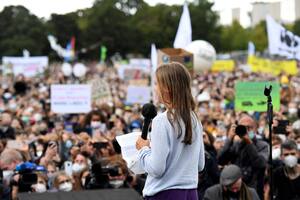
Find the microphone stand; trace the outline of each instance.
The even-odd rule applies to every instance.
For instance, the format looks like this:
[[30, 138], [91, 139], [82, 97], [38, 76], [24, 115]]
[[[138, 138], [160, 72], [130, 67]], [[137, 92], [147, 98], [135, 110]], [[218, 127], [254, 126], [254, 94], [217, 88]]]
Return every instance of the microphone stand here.
[[265, 85], [264, 94], [267, 98], [267, 118], [269, 129], [269, 138], [270, 152], [269, 156], [270, 168], [269, 175], [270, 175], [269, 179], [270, 195], [271, 199], [273, 199], [273, 191], [272, 174], [273, 176], [272, 169], [272, 133], [273, 115], [273, 107], [271, 93], [272, 89], [272, 85], [270, 85], [268, 89]]

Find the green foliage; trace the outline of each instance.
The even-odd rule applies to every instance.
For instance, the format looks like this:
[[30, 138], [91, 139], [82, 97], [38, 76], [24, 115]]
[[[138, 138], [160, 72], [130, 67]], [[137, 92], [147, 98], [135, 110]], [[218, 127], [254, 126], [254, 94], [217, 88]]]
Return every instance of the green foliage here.
[[46, 48], [47, 43], [45, 31], [45, 25], [35, 16], [29, 13], [27, 9], [21, 6], [10, 6], [5, 8], [0, 14], [0, 55], [3, 56], [8, 55], [13, 56], [22, 55], [22, 50], [26, 49], [30, 51], [32, 55], [41, 54]]

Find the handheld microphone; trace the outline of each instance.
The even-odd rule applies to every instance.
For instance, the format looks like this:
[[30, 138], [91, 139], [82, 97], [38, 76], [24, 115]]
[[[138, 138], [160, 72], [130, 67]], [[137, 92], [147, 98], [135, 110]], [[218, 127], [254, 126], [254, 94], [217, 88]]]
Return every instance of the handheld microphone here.
[[147, 137], [149, 126], [152, 120], [157, 114], [156, 108], [153, 104], [149, 103], [148, 103], [144, 105], [142, 109], [142, 114], [144, 118], [144, 123], [142, 129], [142, 136], [141, 136], [145, 141], [147, 138]]

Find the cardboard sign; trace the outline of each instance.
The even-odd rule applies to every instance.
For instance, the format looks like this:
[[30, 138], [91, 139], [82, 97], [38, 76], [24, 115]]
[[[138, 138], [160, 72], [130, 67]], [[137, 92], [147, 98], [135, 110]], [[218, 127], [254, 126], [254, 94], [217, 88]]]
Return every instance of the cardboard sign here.
[[99, 103], [103, 102], [112, 101], [112, 97], [109, 85], [106, 80], [102, 79], [96, 79], [92, 80], [88, 83], [91, 85], [92, 89], [92, 98], [93, 102]]

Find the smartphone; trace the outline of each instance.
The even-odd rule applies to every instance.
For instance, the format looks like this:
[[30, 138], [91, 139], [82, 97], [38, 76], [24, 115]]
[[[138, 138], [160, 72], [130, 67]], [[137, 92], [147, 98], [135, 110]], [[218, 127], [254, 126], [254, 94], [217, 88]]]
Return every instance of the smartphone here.
[[70, 161], [65, 161], [64, 164], [64, 169], [66, 174], [70, 176], [72, 176], [72, 162]]
[[284, 134], [286, 135], [287, 133], [286, 128], [289, 124], [289, 120], [278, 120], [278, 126], [274, 127], [273, 128], [273, 133], [276, 134]]

